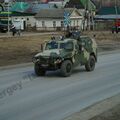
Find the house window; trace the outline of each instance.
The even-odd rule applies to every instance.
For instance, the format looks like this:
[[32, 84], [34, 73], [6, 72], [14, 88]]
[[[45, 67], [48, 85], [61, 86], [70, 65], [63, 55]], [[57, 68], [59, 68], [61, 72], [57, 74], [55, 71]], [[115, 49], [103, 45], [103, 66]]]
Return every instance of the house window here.
[[65, 22], [61, 21], [61, 27], [64, 27], [64, 23]]
[[73, 25], [74, 27], [75, 25], [75, 19]]
[[56, 21], [53, 21], [53, 27], [56, 27]]
[[45, 21], [42, 21], [42, 27], [45, 27]]
[[77, 19], [77, 28], [79, 25], [79, 21]]

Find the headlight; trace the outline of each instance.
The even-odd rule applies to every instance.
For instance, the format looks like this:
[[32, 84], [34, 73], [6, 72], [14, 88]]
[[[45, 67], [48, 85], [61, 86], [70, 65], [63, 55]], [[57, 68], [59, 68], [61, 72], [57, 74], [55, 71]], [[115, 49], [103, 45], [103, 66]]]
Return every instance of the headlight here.
[[62, 59], [55, 59], [57, 60], [53, 63], [58, 64], [62, 62]]
[[34, 57], [32, 59], [33, 64], [34, 63], [35, 63], [39, 61], [39, 59]]

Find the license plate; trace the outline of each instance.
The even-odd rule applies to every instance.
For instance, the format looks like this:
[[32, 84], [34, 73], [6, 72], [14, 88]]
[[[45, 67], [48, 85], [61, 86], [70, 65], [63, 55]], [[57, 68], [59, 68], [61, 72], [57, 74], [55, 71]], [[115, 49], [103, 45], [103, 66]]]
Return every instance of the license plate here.
[[40, 66], [44, 67], [48, 67], [48, 64], [43, 64]]

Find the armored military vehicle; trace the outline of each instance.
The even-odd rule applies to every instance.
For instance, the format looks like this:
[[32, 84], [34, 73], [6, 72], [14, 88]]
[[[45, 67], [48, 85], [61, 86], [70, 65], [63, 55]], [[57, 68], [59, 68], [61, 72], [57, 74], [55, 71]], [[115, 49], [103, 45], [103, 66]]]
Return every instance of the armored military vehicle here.
[[44, 43], [41, 48], [42, 48], [41, 52], [35, 55], [33, 58], [34, 67], [36, 75], [41, 76], [45, 75], [46, 71], [60, 70], [61, 74], [66, 77], [71, 75], [73, 68], [77, 67], [79, 65], [84, 65], [87, 71], [93, 71], [95, 67], [95, 63], [97, 62], [97, 47], [96, 42], [92, 39], [86, 36], [80, 36], [79, 39], [70, 38], [66, 38], [63, 40], [51, 40], [47, 42]]

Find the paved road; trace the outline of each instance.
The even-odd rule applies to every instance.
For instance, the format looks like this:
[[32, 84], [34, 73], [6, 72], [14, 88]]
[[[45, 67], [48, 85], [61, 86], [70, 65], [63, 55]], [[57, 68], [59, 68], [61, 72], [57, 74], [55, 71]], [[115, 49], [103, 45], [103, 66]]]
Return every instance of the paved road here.
[[11, 68], [4, 70], [0, 70], [0, 120], [61, 120], [67, 116], [84, 108], [94, 103], [104, 99], [112, 96], [118, 93], [120, 93], [120, 54], [118, 53], [113, 53], [115, 54], [101, 55], [99, 58], [95, 71], [91, 72], [87, 72], [82, 68], [78, 68], [74, 70], [72, 76], [67, 78], [63, 78], [59, 76], [59, 72], [48, 72], [46, 76], [44, 77], [37, 77], [34, 75], [33, 66], [29, 66], [16, 68]]

